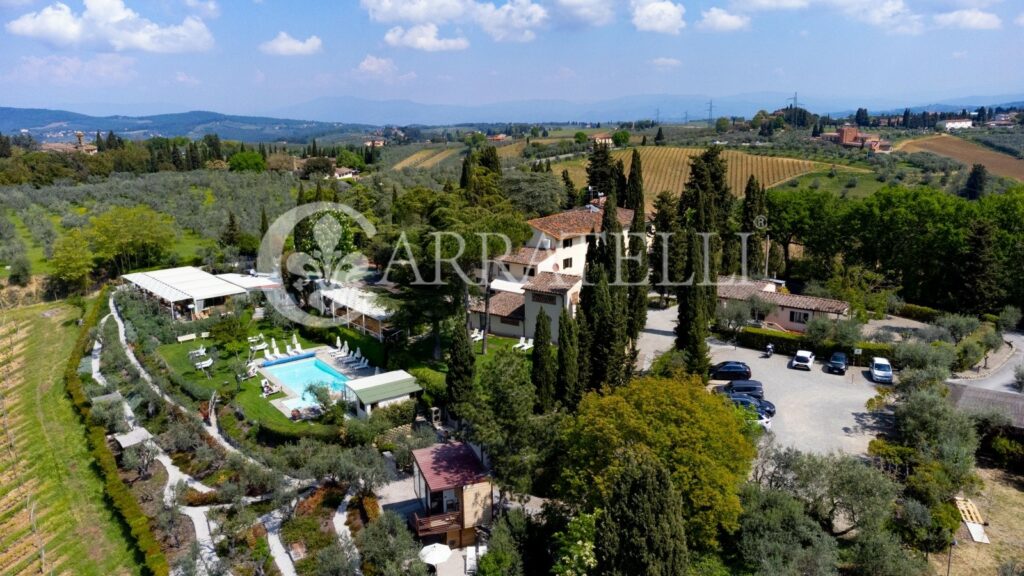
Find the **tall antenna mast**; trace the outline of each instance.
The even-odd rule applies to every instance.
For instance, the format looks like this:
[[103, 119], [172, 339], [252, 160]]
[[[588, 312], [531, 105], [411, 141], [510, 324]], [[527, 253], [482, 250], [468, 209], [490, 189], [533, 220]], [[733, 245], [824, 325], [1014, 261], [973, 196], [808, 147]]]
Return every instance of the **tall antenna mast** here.
[[709, 127], [713, 126], [713, 100], [709, 100], [708, 107], [708, 123]]

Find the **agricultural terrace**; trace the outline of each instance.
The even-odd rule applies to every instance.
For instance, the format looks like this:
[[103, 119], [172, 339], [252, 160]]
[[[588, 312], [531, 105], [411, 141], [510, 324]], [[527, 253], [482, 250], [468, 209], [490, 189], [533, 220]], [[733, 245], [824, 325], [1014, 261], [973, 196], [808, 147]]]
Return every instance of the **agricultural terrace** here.
[[952, 158], [968, 165], [977, 164], [983, 164], [992, 174], [1024, 181], [1024, 160], [1013, 157], [984, 147], [957, 137], [945, 134], [941, 134], [925, 138], [907, 141], [899, 146], [900, 150], [908, 152], [928, 152]]
[[[725, 150], [722, 155], [728, 163], [728, 182], [734, 193], [741, 194], [750, 175], [754, 175], [765, 187], [772, 187], [791, 179], [821, 168], [821, 164], [803, 160], [752, 155], [732, 150]], [[652, 205], [654, 197], [662, 190], [681, 191], [689, 175], [691, 159], [704, 151], [698, 148], [655, 147], [639, 147], [642, 164], [648, 207]], [[556, 174], [566, 169], [577, 187], [586, 186], [586, 158], [552, 164], [552, 169]], [[623, 160], [628, 173], [631, 163], [632, 148], [612, 151], [613, 160]]]
[[50, 304], [21, 308], [0, 314], [0, 412], [3, 428], [0, 438], [0, 573], [5, 575], [56, 574], [105, 576], [138, 574], [138, 567], [124, 537], [124, 531], [105, 502], [102, 480], [97, 476], [86, 440], [85, 430], [66, 393], [62, 381], [64, 362], [58, 360], [70, 356], [77, 334], [77, 310], [71, 306]]
[[431, 169], [448, 159], [456, 156], [463, 150], [463, 146], [455, 144], [444, 147], [432, 147], [419, 150], [395, 164], [391, 169], [398, 171], [409, 168]]

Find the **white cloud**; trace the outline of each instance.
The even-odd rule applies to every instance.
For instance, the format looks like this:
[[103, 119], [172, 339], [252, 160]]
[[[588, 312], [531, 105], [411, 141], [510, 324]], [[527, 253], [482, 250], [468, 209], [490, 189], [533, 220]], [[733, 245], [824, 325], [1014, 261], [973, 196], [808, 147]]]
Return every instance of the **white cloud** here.
[[378, 57], [371, 55], [367, 55], [358, 67], [358, 71], [364, 74], [372, 76], [381, 77], [393, 75], [397, 70], [397, 68], [391, 59]]
[[651, 60], [651, 64], [658, 68], [663, 69], [667, 69], [679, 67], [681, 65], [681, 61], [677, 59], [668, 57], [658, 57]]
[[515, 41], [526, 42], [531, 41], [536, 37], [533, 29], [544, 23], [548, 15], [547, 11], [544, 7], [529, 0], [510, 0], [500, 8], [491, 3], [482, 3], [477, 5], [475, 11], [475, 19], [486, 32], [494, 39], [498, 41]]
[[209, 18], [217, 18], [220, 14], [220, 10], [219, 6], [215, 0], [185, 0], [185, 4], [186, 6], [202, 16]]
[[1015, 23], [1020, 26], [1024, 26], [1024, 13], [1022, 13], [1015, 19]]
[[390, 29], [385, 36], [385, 42], [391, 46], [411, 48], [430, 52], [439, 51], [462, 50], [468, 48], [469, 42], [465, 37], [449, 38], [438, 38], [438, 28], [435, 24], [429, 23], [414, 26], [408, 29], [404, 29], [400, 26]]
[[750, 24], [750, 18], [744, 15], [732, 14], [721, 8], [713, 7], [708, 10], [702, 12], [702, 19], [698, 25], [702, 29], [725, 32], [739, 30], [748, 28]]
[[830, 4], [839, 9], [850, 18], [887, 30], [891, 33], [902, 34], [918, 34], [923, 30], [922, 17], [910, 9], [903, 0], [827, 0]]
[[437, 23], [449, 21], [462, 17], [469, 9], [471, 2], [467, 0], [360, 0], [361, 6], [368, 11], [371, 19], [381, 22], [397, 22], [401, 21], [423, 23]]
[[632, 10], [632, 21], [637, 30], [671, 34], [678, 34], [681, 29], [685, 27], [685, 22], [683, 18], [685, 11], [683, 5], [674, 3], [668, 0], [632, 0], [631, 4]]
[[182, 71], [178, 71], [175, 76], [175, 81], [184, 84], [197, 85], [201, 82], [196, 78]]
[[738, 0], [732, 4], [738, 9], [755, 11], [758, 10], [779, 10], [805, 8], [810, 4], [810, 0]]
[[302, 41], [292, 37], [282, 30], [275, 38], [259, 45], [260, 50], [264, 53], [272, 55], [285, 56], [303, 56], [315, 54], [321, 51], [322, 47], [322, 42], [319, 37], [313, 35]]
[[118, 54], [99, 54], [90, 59], [82, 59], [76, 56], [67, 56], [23, 57], [18, 66], [7, 75], [6, 81], [34, 84], [44, 83], [64, 86], [92, 84], [99, 82], [109, 84], [119, 84], [131, 80], [135, 75], [134, 66], [136, 59]]
[[615, 13], [614, 0], [556, 0], [556, 3], [559, 8], [573, 19], [580, 21], [593, 26], [600, 26], [608, 24], [613, 21]]
[[933, 17], [937, 26], [948, 28], [955, 28], [979, 30], [1001, 29], [1002, 23], [1000, 17], [992, 13], [986, 12], [976, 9], [964, 9], [946, 13], [937, 14]]
[[161, 26], [141, 16], [126, 6], [123, 0], [85, 0], [85, 10], [80, 15], [73, 13], [69, 6], [61, 2], [45, 7], [40, 11], [28, 13], [6, 24], [6, 29], [12, 34], [39, 39], [58, 46], [68, 46], [83, 43], [105, 44], [117, 51], [132, 50], [165, 53], [200, 51], [208, 49], [213, 46], [213, 36], [200, 18], [188, 16], [178, 25]]

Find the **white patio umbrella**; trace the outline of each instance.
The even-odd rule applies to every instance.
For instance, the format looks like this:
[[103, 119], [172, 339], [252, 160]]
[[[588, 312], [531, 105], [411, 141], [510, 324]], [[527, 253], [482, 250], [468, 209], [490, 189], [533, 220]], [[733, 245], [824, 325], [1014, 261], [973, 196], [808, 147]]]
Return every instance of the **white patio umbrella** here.
[[336, 348], [337, 350], [341, 350], [342, 349], [342, 345], [340, 336], [337, 336], [336, 339]]
[[443, 563], [449, 559], [452, 553], [451, 547], [441, 544], [432, 544], [422, 548], [418, 555], [419, 559], [425, 563], [436, 567], [439, 564]]
[[276, 338], [272, 338], [271, 347], [276, 354], [277, 350]]
[[292, 341], [293, 346], [298, 346], [297, 334], [293, 332]]

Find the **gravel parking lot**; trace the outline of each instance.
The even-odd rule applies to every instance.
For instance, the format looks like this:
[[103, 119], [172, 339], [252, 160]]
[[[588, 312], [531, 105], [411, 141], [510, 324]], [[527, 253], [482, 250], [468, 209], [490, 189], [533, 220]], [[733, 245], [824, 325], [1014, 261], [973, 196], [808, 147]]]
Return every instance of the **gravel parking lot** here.
[[770, 359], [762, 358], [762, 352], [730, 346], [712, 346], [713, 363], [734, 359], [745, 362], [751, 367], [752, 378], [763, 383], [766, 399], [776, 404], [777, 414], [773, 419], [772, 430], [780, 446], [791, 446], [807, 452], [824, 453], [839, 451], [856, 455], [865, 454], [869, 442], [885, 424], [885, 420], [865, 410], [865, 403], [876, 394], [864, 368], [851, 367], [844, 376], [826, 373], [820, 359], [816, 359], [814, 369], [810, 372], [788, 368], [791, 357], [776, 354]]

